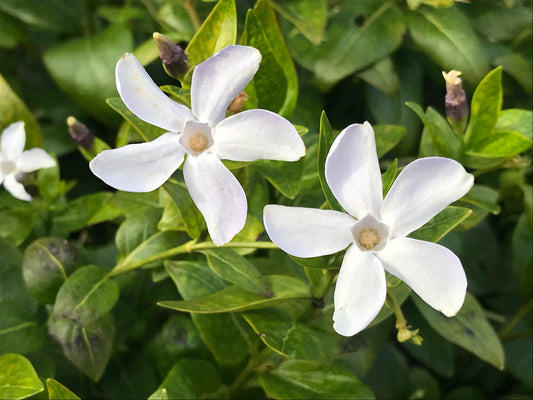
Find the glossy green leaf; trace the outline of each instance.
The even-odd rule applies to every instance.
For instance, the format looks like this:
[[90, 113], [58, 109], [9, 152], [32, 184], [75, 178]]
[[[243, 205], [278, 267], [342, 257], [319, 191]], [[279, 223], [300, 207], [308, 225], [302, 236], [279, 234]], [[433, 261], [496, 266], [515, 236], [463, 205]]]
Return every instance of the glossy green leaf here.
[[499, 369], [503, 369], [505, 365], [502, 345], [494, 329], [487, 320], [481, 307], [473, 295], [468, 293], [461, 309], [455, 317], [448, 318], [439, 312], [430, 307], [417, 296], [412, 296], [414, 302], [419, 311], [431, 326], [441, 335], [448, 340], [458, 345]]
[[259, 173], [265, 178], [279, 191], [285, 196], [293, 200], [299, 193], [301, 189], [301, 183], [303, 175], [305, 162], [305, 158], [301, 158], [300, 160], [293, 162], [262, 160], [254, 164], [254, 166]]
[[167, 400], [169, 399], [168, 395], [168, 391], [164, 388], [161, 388], [157, 390], [152, 394], [148, 398], [148, 400]]
[[36, 221], [36, 214], [31, 208], [13, 208], [9, 210], [7, 209], [0, 210], [0, 237], [8, 238], [16, 244], [19, 245], [23, 243], [26, 238], [30, 235]]
[[274, 12], [268, 0], [259, 0], [253, 9], [247, 12], [245, 27], [241, 40], [242, 44], [257, 48], [262, 53], [262, 63], [251, 84], [257, 100], [256, 108], [268, 109], [286, 117], [292, 113], [296, 104], [298, 85], [296, 72], [282, 35], [279, 29]]
[[530, 148], [532, 144], [532, 140], [526, 139], [521, 133], [510, 131], [494, 131], [485, 134], [483, 138], [478, 138], [476, 142], [471, 144], [471, 148], [465, 153], [468, 155], [473, 157], [490, 158], [508, 158], [520, 153]]
[[49, 378], [46, 380], [46, 384], [48, 395], [50, 400], [79, 400], [81, 399], [70, 390], [56, 380]]
[[397, 125], [374, 125], [373, 128], [375, 135], [376, 146], [378, 158], [380, 158], [389, 151], [396, 146], [406, 133], [406, 129], [404, 127]]
[[336, 351], [337, 337], [309, 327], [292, 319], [289, 315], [280, 309], [272, 308], [245, 312], [243, 316], [266, 345], [281, 355], [294, 359], [299, 359], [323, 361], [330, 361]]
[[346, 369], [326, 363], [311, 361], [293, 361], [289, 360], [284, 362], [277, 368], [269, 372], [262, 373], [259, 377], [259, 382], [269, 397], [276, 399], [292, 399], [296, 398], [305, 399], [374, 399], [375, 397], [369, 388], [361, 382]]
[[477, 144], [484, 141], [493, 131], [499, 118], [502, 102], [502, 94], [501, 79], [502, 69], [500, 67], [493, 70], [484, 77], [477, 87], [472, 98], [470, 112], [470, 120], [465, 134], [466, 148], [469, 149], [480, 148]]
[[30, 361], [21, 355], [12, 353], [10, 354], [0, 355], [0, 398], [5, 399], [23, 399], [43, 391], [44, 387], [33, 367]]
[[302, 266], [307, 268], [324, 269], [339, 269], [344, 255], [343, 253], [335, 253], [337, 254], [324, 256], [307, 258], [302, 258], [289, 255], [289, 257]]
[[442, 8], [422, 7], [418, 10], [407, 13], [407, 21], [410, 34], [415, 43], [427, 54], [442, 67], [447, 70], [455, 69], [461, 71], [464, 78], [471, 83], [478, 83], [488, 70], [488, 63], [485, 55], [480, 46], [479, 41], [467, 18], [458, 7]]
[[61, 287], [57, 295], [52, 315], [54, 320], [63, 319], [68, 319], [85, 326], [107, 314], [113, 307], [118, 299], [119, 293], [119, 288], [117, 284], [107, 276], [106, 271], [98, 267], [90, 265], [77, 269], [66, 281]]
[[[261, 221], [251, 214], [249, 213], [247, 216], [244, 228], [231, 240], [234, 242], [253, 242], [257, 240], [264, 231], [263, 225]], [[242, 256], [253, 253], [257, 249], [251, 248], [235, 248], [234, 251], [238, 254]]]
[[119, 191], [115, 192], [112, 200], [112, 204], [119, 208], [127, 218], [130, 218], [147, 213], [151, 209], [160, 207], [158, 200], [158, 192], [156, 191], [145, 193], [134, 193]]
[[310, 297], [309, 288], [299, 279], [278, 275], [265, 276], [265, 280], [270, 286], [272, 292], [272, 296], [268, 297], [261, 296], [244, 290], [236, 286], [230, 286], [210, 295], [197, 297], [188, 301], [163, 301], [158, 303], [158, 305], [176, 310], [197, 313], [208, 313], [231, 312], [258, 309], [274, 305], [289, 300]]
[[393, 183], [397, 175], [398, 164], [398, 160], [394, 158], [394, 160], [387, 170], [382, 175], [382, 185], [383, 197], [385, 197]]
[[51, 336], [61, 345], [64, 355], [79, 369], [95, 382], [99, 380], [103, 373], [112, 353], [115, 334], [115, 324], [112, 315], [108, 313], [101, 318], [93, 321], [87, 325], [79, 325], [74, 321], [67, 318], [62, 318], [55, 321], [49, 321], [48, 330]]
[[462, 207], [453, 206], [449, 206], [434, 217], [423, 226], [410, 234], [409, 237], [432, 242], [437, 242], [449, 232], [457, 226], [469, 216], [473, 212], [470, 209]]
[[338, 201], [333, 194], [327, 183], [325, 175], [325, 162], [331, 146], [336, 136], [334, 134], [325, 112], [323, 111], [321, 115], [318, 148], [318, 152], [317, 163], [319, 180], [322, 190], [331, 209], [341, 211], [343, 210]]
[[131, 50], [133, 46], [133, 40], [131, 32], [126, 26], [117, 24], [110, 26], [93, 37], [73, 40], [48, 49], [44, 55], [44, 62], [47, 69], [59, 87], [94, 117], [103, 122], [111, 123], [119, 121], [117, 117], [105, 104], [105, 99], [116, 95], [114, 70], [116, 62], [124, 53]]
[[39, 325], [34, 310], [25, 305], [10, 301], [0, 301], [0, 354], [14, 352], [21, 354], [28, 354], [40, 348], [45, 338], [45, 332], [42, 326]]
[[290, 1], [278, 0], [273, 0], [272, 5], [278, 13], [288, 20], [313, 44], [318, 45], [322, 40], [327, 20], [327, 5], [325, 0], [294, 0]]
[[122, 254], [127, 255], [131, 253], [146, 240], [152, 236], [158, 233], [157, 226], [162, 214], [162, 210], [159, 208], [148, 208], [145, 212], [132, 215], [123, 222], [117, 231], [115, 238], [116, 243], [119, 250]]
[[243, 289], [256, 294], [266, 296], [270, 294], [269, 288], [264, 278], [257, 270], [251, 261], [241, 256], [231, 249], [221, 248], [217, 249], [200, 251], [206, 256], [208, 264], [212, 271], [225, 280]]
[[[170, 206], [172, 211], [170, 211], [175, 217], [184, 227], [188, 234], [192, 238], [198, 238], [200, 234], [205, 228], [205, 223], [203, 217], [192, 200], [192, 199], [186, 188], [183, 185], [169, 181], [163, 185], [164, 190], [168, 193], [172, 200], [172, 204]], [[165, 212], [163, 216], [165, 218]]]
[[189, 66], [192, 67], [197, 65], [208, 58], [215, 53], [229, 45], [234, 44], [236, 40], [237, 26], [236, 12], [234, 0], [222, 0], [218, 2], [200, 28], [189, 43], [186, 50], [189, 60]]
[[507, 110], [502, 110], [497, 122], [495, 129], [497, 131], [511, 131], [518, 132], [526, 138], [531, 140], [533, 133], [533, 112], [529, 110], [519, 109], [505, 109]]

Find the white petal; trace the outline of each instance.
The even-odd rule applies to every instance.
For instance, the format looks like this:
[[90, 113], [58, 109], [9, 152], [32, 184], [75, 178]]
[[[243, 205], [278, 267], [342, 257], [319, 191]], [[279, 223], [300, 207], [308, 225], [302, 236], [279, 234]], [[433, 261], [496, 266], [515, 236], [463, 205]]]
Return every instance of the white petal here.
[[25, 143], [26, 137], [24, 126], [24, 122], [18, 121], [7, 126], [2, 133], [1, 138], [1, 151], [6, 159], [13, 161], [17, 159], [23, 151]]
[[5, 177], [3, 182], [4, 186], [15, 198], [26, 201], [31, 201], [32, 197], [27, 193], [23, 185], [17, 181], [14, 174], [10, 174]]
[[305, 155], [305, 145], [293, 125], [286, 119], [276, 114], [266, 110], [255, 109], [242, 112], [221, 121], [216, 127], [215, 131], [216, 153], [220, 158], [238, 161], [253, 161], [261, 159], [266, 159], [288, 161], [295, 161]]
[[55, 166], [56, 164], [55, 160], [42, 149], [40, 148], [34, 148], [23, 152], [20, 156], [17, 161], [17, 166], [19, 171], [24, 172], [29, 172], [38, 170], [44, 168], [49, 168]]
[[339, 202], [346, 211], [358, 219], [363, 218], [367, 213], [371, 212], [379, 219], [380, 211], [383, 200], [381, 175], [376, 150], [374, 132], [369, 122], [363, 124], [354, 124], [349, 126], [340, 133], [333, 143], [326, 160], [325, 169], [326, 180], [331, 190]]
[[385, 273], [380, 261], [376, 258], [373, 252], [361, 251], [355, 246], [351, 246], [346, 253], [338, 276], [334, 294], [334, 302], [335, 310], [333, 316], [335, 330], [340, 334], [346, 336], [352, 336], [363, 330], [374, 319], [381, 309], [385, 301], [387, 291]]
[[130, 53], [126, 53], [117, 63], [115, 72], [117, 89], [121, 98], [130, 111], [142, 120], [154, 125], [172, 132], [181, 132], [184, 125], [187, 120], [193, 119], [191, 112], [188, 108], [175, 102], [165, 95], [153, 81], [142, 66], [136, 57]]
[[210, 235], [215, 245], [220, 246], [230, 241], [244, 226], [247, 213], [247, 203], [245, 193], [239, 182], [214, 154], [203, 153], [197, 157], [188, 155], [183, 168], [185, 182], [192, 199], [204, 217]]
[[434, 243], [401, 237], [391, 240], [384, 249], [376, 254], [387, 271], [402, 280], [416, 292], [424, 301], [437, 310], [450, 317], [456, 314], [462, 306], [466, 294], [467, 280], [461, 262], [453, 252], [442, 246]]
[[260, 52], [253, 47], [236, 45], [231, 45], [221, 50], [197, 66], [193, 73], [191, 87], [191, 105], [194, 116], [201, 122], [210, 123], [213, 127], [224, 118], [227, 109], [230, 104], [252, 79], [259, 67], [261, 56]]
[[291, 207], [276, 205], [267, 205], [263, 210], [265, 228], [270, 238], [276, 245], [289, 254], [299, 257], [316, 257], [338, 252], [346, 248], [354, 240], [350, 230], [356, 222], [351, 216], [337, 211], [297, 207]]
[[92, 160], [89, 165], [92, 172], [106, 183], [116, 189], [133, 192], [148, 192], [156, 189], [162, 185], [182, 163], [185, 153], [183, 148], [179, 143], [179, 135], [170, 132], [164, 134], [151, 142], [127, 145], [116, 149], [103, 151]]
[[474, 177], [465, 171], [461, 164], [451, 159], [438, 157], [417, 159], [405, 167], [394, 182], [385, 199], [382, 210], [382, 218], [391, 228], [391, 237], [405, 236], [423, 225], [447, 206], [460, 198], [468, 192], [474, 183]]

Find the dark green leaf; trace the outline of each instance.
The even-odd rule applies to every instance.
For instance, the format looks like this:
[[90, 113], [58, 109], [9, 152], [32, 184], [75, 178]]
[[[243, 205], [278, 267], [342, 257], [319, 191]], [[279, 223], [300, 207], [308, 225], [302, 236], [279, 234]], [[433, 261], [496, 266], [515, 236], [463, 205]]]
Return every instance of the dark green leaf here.
[[67, 388], [59, 382], [53, 379], [49, 378], [46, 381], [46, 386], [48, 391], [48, 395], [50, 400], [80, 400], [80, 398]]
[[[402, 305], [409, 296], [411, 290], [405, 283], [401, 282], [400, 284], [388, 290], [392, 291], [393, 294], [400, 305]], [[380, 323], [386, 319], [393, 314], [393, 310], [387, 300], [378, 314], [374, 319], [368, 326], [371, 327]], [[388, 280], [394, 280], [398, 281], [394, 277], [391, 279], [391, 275], [388, 275]]]
[[13, 208], [8, 210], [9, 209], [0, 210], [0, 237], [8, 238], [16, 244], [19, 245], [23, 243], [25, 239], [29, 236], [34, 226], [36, 219], [36, 214], [31, 208]]
[[14, 352], [22, 354], [28, 354], [40, 348], [45, 338], [45, 333], [42, 326], [40, 326], [33, 310], [24, 305], [8, 301], [2, 301], [0, 304], [0, 354]]
[[269, 397], [276, 399], [375, 399], [374, 395], [367, 386], [362, 383], [353, 375], [345, 369], [325, 363], [313, 361], [289, 361], [284, 362], [277, 368], [270, 372], [262, 373], [259, 377], [259, 382]]
[[341, 211], [343, 210], [338, 201], [330, 190], [325, 177], [325, 163], [330, 148], [335, 138], [334, 134], [328, 119], [324, 111], [321, 113], [319, 137], [318, 152], [317, 162], [319, 179], [322, 190], [331, 209]]
[[290, 1], [274, 0], [272, 3], [277, 12], [296, 26], [296, 27], [309, 41], [315, 45], [319, 45], [322, 40], [327, 20], [327, 6], [325, 0], [294, 0]]
[[285, 196], [293, 200], [297, 196], [301, 189], [301, 184], [305, 163], [305, 158], [302, 157], [300, 160], [293, 162], [262, 160], [254, 164], [255, 167], [260, 174], [265, 178], [278, 190]]
[[466, 195], [461, 198], [462, 202], [474, 205], [485, 209], [493, 214], [498, 214], [500, 211], [500, 206], [497, 204], [498, 192], [489, 186], [475, 184], [471, 189]]
[[115, 238], [116, 243], [119, 250], [122, 254], [127, 255], [132, 252], [146, 240], [158, 232], [157, 226], [162, 214], [162, 210], [157, 208], [148, 208], [145, 212], [136, 214], [127, 219], [122, 223], [117, 231]]
[[362, 79], [388, 96], [394, 96], [400, 87], [399, 79], [395, 69], [393, 61], [390, 57], [387, 57], [382, 60], [377, 62], [364, 70], [360, 71], [357, 76]]
[[26, 34], [26, 32], [17, 19], [14, 18], [1, 12], [0, 13], [0, 47], [5, 48], [13, 48], [23, 40]]
[[519, 53], [507, 53], [497, 57], [493, 60], [493, 64], [501, 66], [505, 72], [512, 76], [521, 86], [523, 89], [531, 95], [533, 90], [533, 81], [531, 72], [532, 68], [532, 63], [530, 58], [525, 57]]
[[318, 257], [304, 258], [297, 257], [289, 255], [294, 261], [302, 266], [307, 268], [324, 269], [338, 269], [344, 256], [344, 253], [335, 253], [337, 254]]
[[22, 254], [12, 242], [6, 239], [0, 238], [0, 258], [2, 267], [0, 269], [0, 302], [10, 302], [34, 311], [37, 307], [36, 301], [28, 292], [24, 283], [22, 273]]
[[205, 227], [205, 223], [203, 217], [192, 200], [186, 188], [180, 184], [169, 181], [162, 186], [171, 198], [174, 205], [171, 209], [171, 211], [183, 225], [188, 234], [192, 238], [198, 238]]
[[449, 206], [434, 217], [422, 227], [411, 233], [408, 237], [433, 242], [437, 242], [449, 232], [467, 218], [472, 212], [472, 210], [463, 207]]
[[0, 356], [0, 398], [5, 399], [23, 399], [43, 391], [44, 387], [33, 367], [30, 361], [21, 355], [17, 354], [6, 354]]
[[374, 125], [373, 128], [375, 134], [375, 138], [378, 158], [380, 158], [389, 151], [396, 146], [405, 134], [406, 130], [404, 127], [396, 125]]

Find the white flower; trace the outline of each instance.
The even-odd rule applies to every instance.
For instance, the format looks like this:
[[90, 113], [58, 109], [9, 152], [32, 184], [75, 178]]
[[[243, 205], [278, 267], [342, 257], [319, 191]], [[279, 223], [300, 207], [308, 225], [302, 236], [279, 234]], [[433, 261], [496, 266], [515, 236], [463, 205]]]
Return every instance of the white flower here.
[[25, 173], [35, 171], [39, 169], [53, 167], [57, 162], [41, 148], [33, 148], [23, 152], [26, 138], [24, 127], [24, 122], [20, 121], [11, 124], [4, 129], [1, 135], [0, 152], [0, 181], [9, 192], [15, 197], [21, 200], [28, 201], [33, 199], [26, 191], [21, 183], [17, 181], [17, 177], [21, 176]]
[[262, 55], [253, 47], [233, 45], [225, 48], [197, 66], [193, 73], [191, 88], [191, 110], [175, 102], [165, 95], [150, 78], [135, 56], [127, 53], [117, 62], [116, 71], [117, 89], [124, 103], [136, 116], [145, 121], [169, 131], [151, 142], [129, 145], [116, 149], [103, 151], [91, 161], [90, 168], [94, 174], [114, 188], [132, 192], [148, 192], [160, 187], [182, 163], [187, 153], [183, 169], [185, 182], [192, 199], [205, 218], [210, 236], [216, 245], [221, 245], [231, 240], [244, 226], [247, 212], [246, 196], [238, 181], [220, 160], [249, 161], [264, 159], [295, 161], [305, 154], [305, 147], [293, 125], [287, 120], [272, 112], [260, 109], [244, 111], [225, 119], [225, 114], [229, 105], [251, 80], [259, 67]]
[[467, 282], [460, 260], [448, 249], [437, 244], [405, 237], [410, 233], [422, 226], [448, 205], [466, 194], [473, 185], [473, 176], [454, 160], [437, 157], [419, 159], [406, 166], [398, 176], [384, 200], [382, 194], [382, 181], [377, 157], [373, 128], [367, 123], [350, 125], [341, 132], [332, 145], [325, 164], [326, 179], [331, 190], [341, 205], [349, 214], [338, 211], [269, 205], [264, 208], [265, 227], [272, 241], [289, 254], [299, 257], [314, 257], [336, 253], [348, 247], [341, 266], [334, 293], [334, 329], [342, 335], [351, 336], [365, 328], [377, 315], [384, 303], [387, 289], [385, 270], [404, 281], [428, 304], [448, 316], [454, 316], [462, 306], [466, 293]]

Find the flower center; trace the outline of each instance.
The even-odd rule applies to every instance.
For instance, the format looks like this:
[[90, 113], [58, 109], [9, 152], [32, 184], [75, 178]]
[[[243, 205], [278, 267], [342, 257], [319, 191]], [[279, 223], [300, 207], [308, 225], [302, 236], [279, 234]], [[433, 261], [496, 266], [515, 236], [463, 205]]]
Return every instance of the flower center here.
[[207, 149], [209, 146], [209, 142], [207, 138], [201, 133], [197, 133], [196, 135], [192, 136], [189, 140], [189, 145], [192, 151], [195, 152], [200, 153]]
[[212, 146], [214, 142], [212, 136], [211, 129], [208, 124], [194, 121], [188, 121], [185, 126], [180, 142], [189, 155], [197, 156], [201, 154]]
[[16, 170], [16, 166], [14, 162], [7, 160], [5, 161], [1, 161], [0, 164], [0, 170], [2, 174], [2, 175], [6, 175], [14, 173]]
[[375, 249], [373, 248], [381, 242], [381, 238], [378, 233], [376, 229], [364, 229], [366, 230], [362, 230], [359, 234], [359, 238], [358, 243], [363, 247], [368, 250]]

